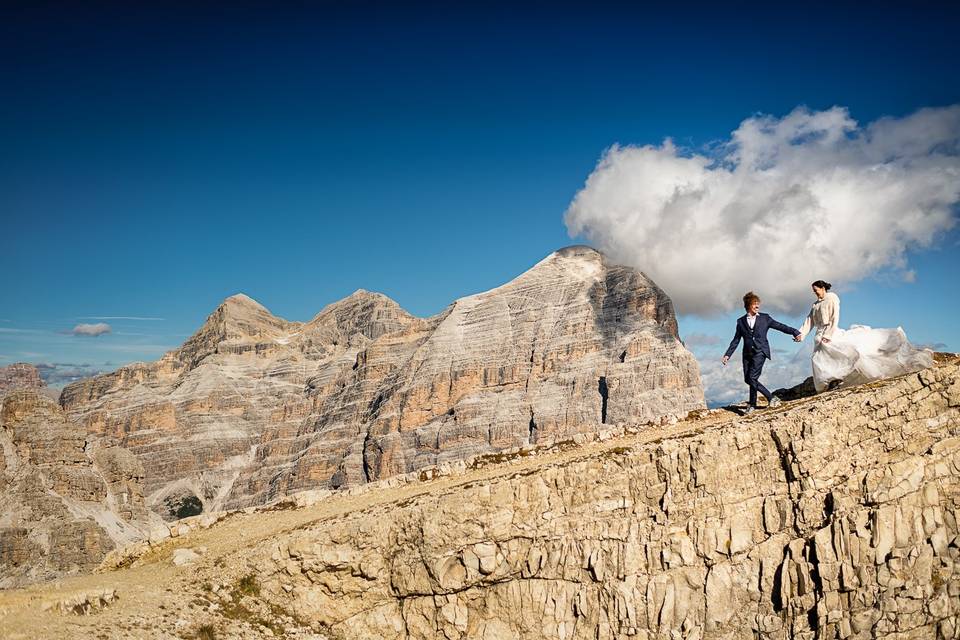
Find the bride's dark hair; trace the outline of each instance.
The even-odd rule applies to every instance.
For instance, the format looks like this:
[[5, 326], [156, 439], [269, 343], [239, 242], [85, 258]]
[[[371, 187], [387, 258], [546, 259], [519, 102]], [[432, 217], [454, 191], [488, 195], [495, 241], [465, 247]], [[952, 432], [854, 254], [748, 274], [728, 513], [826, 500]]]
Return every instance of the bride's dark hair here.
[[831, 284], [822, 280], [818, 280], [814, 282], [811, 285], [818, 288], [822, 288], [828, 292], [831, 288]]

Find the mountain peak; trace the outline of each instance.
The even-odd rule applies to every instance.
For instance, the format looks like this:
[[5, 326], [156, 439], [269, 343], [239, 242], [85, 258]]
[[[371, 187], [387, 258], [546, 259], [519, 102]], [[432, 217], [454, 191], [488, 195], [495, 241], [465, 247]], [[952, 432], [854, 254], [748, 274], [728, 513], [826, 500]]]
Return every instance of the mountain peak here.
[[236, 293], [226, 298], [221, 304], [221, 306], [235, 305], [255, 308], [267, 311], [267, 309], [261, 304], [249, 296], [243, 293]]
[[557, 250], [550, 255], [565, 258], [584, 258], [592, 260], [602, 260], [606, 257], [601, 252], [587, 245], [571, 245]]

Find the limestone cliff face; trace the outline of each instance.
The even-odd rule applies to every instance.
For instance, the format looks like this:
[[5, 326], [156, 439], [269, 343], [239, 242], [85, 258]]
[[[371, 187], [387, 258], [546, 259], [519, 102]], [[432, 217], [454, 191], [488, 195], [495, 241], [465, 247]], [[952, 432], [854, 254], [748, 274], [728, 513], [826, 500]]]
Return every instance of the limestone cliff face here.
[[162, 524], [160, 519], [146, 508], [142, 490], [143, 466], [130, 452], [107, 439], [88, 441], [85, 429], [67, 419], [56, 402], [45, 395], [41, 387], [28, 383], [25, 388], [8, 389], [0, 394], [0, 569], [0, 588], [91, 570], [112, 549], [146, 537], [151, 527]]
[[901, 378], [799, 400], [744, 418], [723, 410], [706, 411], [676, 424], [645, 428], [612, 426], [564, 440], [456, 461], [338, 491], [308, 491], [261, 509], [193, 518], [170, 525], [173, 538], [142, 543], [108, 560], [100, 573], [41, 588], [0, 593], [0, 636], [16, 639], [94, 637], [109, 639], [183, 637], [439, 640], [754, 638], [957, 638], [960, 630], [960, 358], [954, 357], [934, 368]]
[[60, 399], [65, 411], [95, 435], [116, 438], [143, 463], [148, 504], [168, 518], [217, 509], [258, 504], [304, 488], [352, 486], [445, 461], [596, 429], [602, 424], [656, 422], [666, 416], [682, 416], [705, 405], [696, 361], [678, 340], [675, 315], [668, 297], [640, 272], [608, 263], [601, 254], [586, 247], [571, 247], [552, 254], [515, 280], [490, 291], [460, 299], [435, 318], [414, 318], [385, 296], [361, 291], [331, 305], [307, 323], [283, 321], [246, 296], [231, 296], [183, 346], [151, 364], [138, 364], [66, 387]]
[[263, 585], [265, 596], [330, 631], [332, 637], [399, 639], [640, 638], [868, 638], [877, 637], [956, 638], [960, 630], [960, 382], [957, 361], [894, 381], [832, 394], [748, 419], [641, 444], [608, 447], [556, 465], [525, 465], [487, 481], [468, 473], [463, 483], [297, 530], [245, 554]]

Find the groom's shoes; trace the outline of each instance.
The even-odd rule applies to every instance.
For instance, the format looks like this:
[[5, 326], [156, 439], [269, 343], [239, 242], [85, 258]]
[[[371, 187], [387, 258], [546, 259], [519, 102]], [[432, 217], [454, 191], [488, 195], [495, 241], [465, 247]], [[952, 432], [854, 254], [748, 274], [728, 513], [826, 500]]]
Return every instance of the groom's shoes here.
[[745, 410], [743, 414], [745, 416], [752, 414], [756, 409], [752, 406], [748, 406]]
[[774, 408], [779, 407], [782, 403], [781, 399], [778, 397], [774, 396], [769, 402], [768, 404], [769, 408]]

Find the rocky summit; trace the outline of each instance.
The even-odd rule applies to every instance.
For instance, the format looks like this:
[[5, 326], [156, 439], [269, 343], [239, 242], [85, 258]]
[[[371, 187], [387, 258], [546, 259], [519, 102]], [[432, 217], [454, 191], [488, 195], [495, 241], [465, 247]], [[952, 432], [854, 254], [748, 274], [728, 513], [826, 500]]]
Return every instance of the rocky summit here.
[[501, 640], [657, 638], [844, 638], [957, 638], [960, 627], [960, 360], [953, 356], [920, 373], [793, 401], [743, 418], [725, 409], [699, 413], [675, 424], [610, 426], [562, 440], [439, 465], [336, 492], [321, 490], [300, 493], [265, 507], [227, 514], [197, 516], [171, 524], [172, 538], [111, 555], [99, 573], [0, 594], [0, 636], [11, 639], [95, 637], [104, 639], [249, 638], [283, 637], [316, 640]]
[[94, 437], [111, 438], [133, 453], [143, 468], [146, 505], [169, 520], [206, 512], [261, 504], [303, 489], [350, 487], [442, 463], [597, 431], [607, 425], [661, 423], [705, 406], [697, 362], [678, 339], [676, 319], [668, 296], [639, 271], [609, 263], [601, 254], [584, 246], [557, 251], [512, 281], [492, 290], [458, 299], [434, 318], [415, 318], [386, 296], [361, 290], [323, 310], [308, 322], [286, 322], [243, 294], [229, 297], [185, 344], [153, 363], [133, 365], [65, 387], [60, 400], [67, 415]]

